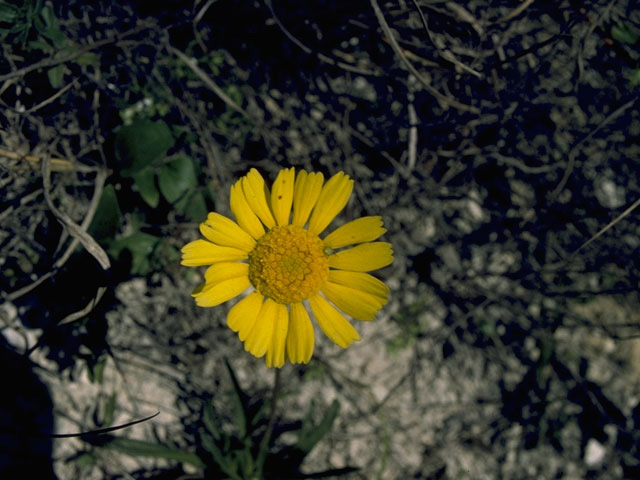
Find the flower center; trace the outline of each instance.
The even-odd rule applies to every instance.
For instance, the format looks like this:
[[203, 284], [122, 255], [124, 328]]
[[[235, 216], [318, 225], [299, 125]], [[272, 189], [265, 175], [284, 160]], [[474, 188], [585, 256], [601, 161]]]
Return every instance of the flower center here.
[[249, 254], [249, 278], [254, 287], [262, 294], [281, 304], [298, 303], [316, 293], [328, 278], [329, 272], [328, 257], [324, 252], [324, 244], [317, 236], [298, 226], [289, 225], [285, 226], [277, 226], [258, 240], [255, 247]]

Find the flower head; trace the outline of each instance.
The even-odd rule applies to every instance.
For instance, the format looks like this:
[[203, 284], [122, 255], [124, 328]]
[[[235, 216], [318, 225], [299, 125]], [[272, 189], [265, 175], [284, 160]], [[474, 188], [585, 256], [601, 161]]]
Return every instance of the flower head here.
[[293, 168], [281, 170], [270, 191], [259, 172], [254, 168], [231, 187], [230, 205], [237, 223], [217, 213], [209, 213], [207, 220], [199, 226], [204, 238], [191, 242], [182, 248], [182, 265], [193, 267], [209, 265], [203, 282], [192, 294], [199, 306], [212, 307], [238, 296], [250, 287], [254, 290], [233, 306], [227, 317], [228, 326], [237, 333], [246, 350], [258, 358], [265, 356], [267, 367], [281, 367], [287, 357], [291, 363], [307, 363], [312, 356], [314, 345], [314, 331], [305, 303], [309, 305], [321, 330], [335, 343], [344, 348], [360, 338], [356, 330], [339, 310], [358, 320], [373, 320], [379, 309], [387, 302], [389, 290], [385, 284], [367, 272], [389, 265], [393, 260], [391, 244], [374, 241], [386, 231], [379, 216], [363, 217], [345, 224], [322, 238], [321, 234], [346, 205], [353, 188], [353, 181], [341, 171], [325, 182], [322, 173], [295, 172]]

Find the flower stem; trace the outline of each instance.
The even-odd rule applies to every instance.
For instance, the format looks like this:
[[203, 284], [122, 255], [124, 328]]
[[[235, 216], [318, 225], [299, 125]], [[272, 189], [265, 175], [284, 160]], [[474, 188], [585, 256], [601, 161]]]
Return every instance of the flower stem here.
[[276, 414], [277, 400], [280, 388], [280, 375], [281, 369], [276, 367], [275, 371], [274, 382], [271, 397], [271, 402], [269, 418], [266, 430], [260, 444], [260, 448], [256, 464], [256, 469], [262, 479], [263, 468], [268, 452], [272, 434], [276, 419]]

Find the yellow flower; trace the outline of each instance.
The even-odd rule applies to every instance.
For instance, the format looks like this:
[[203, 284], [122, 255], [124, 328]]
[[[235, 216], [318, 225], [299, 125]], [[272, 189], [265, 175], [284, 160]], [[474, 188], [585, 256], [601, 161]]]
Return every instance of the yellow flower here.
[[319, 236], [346, 205], [353, 189], [353, 181], [341, 171], [325, 182], [322, 173], [309, 173], [303, 170], [295, 176], [294, 168], [280, 170], [270, 192], [259, 172], [254, 168], [231, 187], [230, 206], [237, 223], [217, 213], [209, 213], [207, 220], [200, 225], [200, 231], [205, 238], [191, 242], [182, 248], [182, 264], [191, 267], [210, 265], [205, 274], [205, 281], [191, 293], [199, 307], [212, 307], [232, 299], [252, 286], [254, 291], [234, 305], [227, 316], [228, 326], [237, 333], [246, 350], [258, 358], [265, 356], [267, 367], [282, 367], [286, 357], [293, 363], [307, 363], [312, 356], [314, 345], [313, 326], [303, 301], [308, 303], [322, 331], [339, 346], [345, 348], [360, 338], [356, 330], [336, 308], [357, 320], [370, 321], [388, 300], [389, 289], [383, 282], [365, 272], [384, 267], [394, 261], [390, 243], [374, 241], [386, 231], [379, 216], [363, 217], [345, 224], [323, 238]]

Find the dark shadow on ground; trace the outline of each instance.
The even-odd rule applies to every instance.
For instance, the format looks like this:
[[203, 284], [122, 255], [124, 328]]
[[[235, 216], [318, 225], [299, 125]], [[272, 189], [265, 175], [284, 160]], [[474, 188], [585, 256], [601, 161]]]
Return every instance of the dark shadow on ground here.
[[16, 353], [0, 336], [0, 364], [3, 368], [4, 392], [0, 397], [0, 477], [7, 479], [27, 478], [47, 480], [55, 478], [52, 465], [52, 440], [46, 436], [52, 433], [53, 425], [53, 412], [52, 401], [48, 390], [34, 372], [34, 364], [25, 357]]

